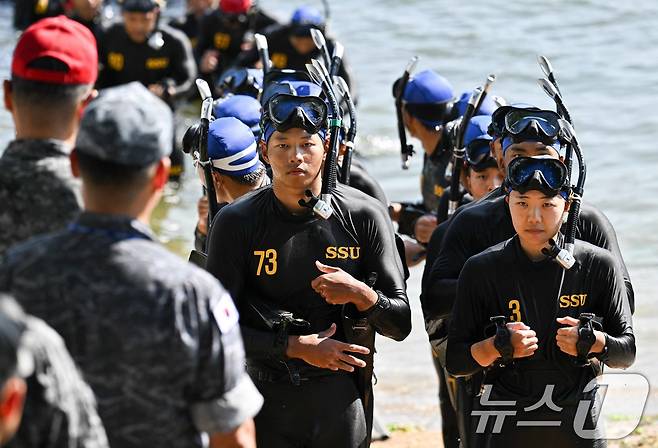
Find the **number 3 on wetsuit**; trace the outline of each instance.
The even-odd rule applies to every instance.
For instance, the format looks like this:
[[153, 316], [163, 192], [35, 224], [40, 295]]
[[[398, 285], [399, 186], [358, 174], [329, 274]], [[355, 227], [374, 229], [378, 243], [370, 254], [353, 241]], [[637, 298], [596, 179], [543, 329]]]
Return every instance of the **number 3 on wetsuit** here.
[[510, 315], [510, 320], [517, 322], [520, 322], [521, 320], [520, 304], [519, 300], [513, 299], [508, 302], [508, 307], [512, 313], [511, 317]]
[[256, 273], [257, 276], [260, 276], [264, 266], [266, 275], [274, 275], [277, 271], [277, 253], [275, 249], [269, 249], [265, 251], [261, 250], [254, 251], [255, 256], [259, 257], [259, 262], [258, 267]]

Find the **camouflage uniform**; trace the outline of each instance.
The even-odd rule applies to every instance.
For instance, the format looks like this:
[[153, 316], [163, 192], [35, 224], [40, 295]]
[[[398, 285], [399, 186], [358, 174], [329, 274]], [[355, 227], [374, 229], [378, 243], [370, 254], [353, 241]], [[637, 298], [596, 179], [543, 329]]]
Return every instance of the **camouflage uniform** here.
[[[10, 291], [28, 312], [42, 318], [58, 331], [97, 397], [99, 411], [112, 447], [203, 447], [201, 432], [215, 433], [231, 431], [258, 412], [263, 400], [245, 371], [244, 353], [236, 311], [230, 296], [211, 275], [185, 262], [156, 243], [148, 226], [127, 216], [83, 212], [67, 229], [32, 240], [9, 251], [0, 269], [0, 291]], [[166, 156], [172, 131], [169, 108], [137, 82], [104, 91], [86, 110], [76, 144], [78, 153], [100, 160], [137, 167], [147, 167]]]
[[3, 446], [9, 448], [25, 447], [98, 448], [105, 448], [109, 446], [105, 432], [97, 412], [95, 398], [89, 386], [83, 381], [60, 336], [40, 319], [23, 314], [13, 300], [3, 296], [0, 300], [0, 313], [3, 329], [5, 325], [4, 319], [20, 328], [21, 335], [15, 351], [30, 356], [21, 356], [17, 373], [25, 378], [28, 389], [20, 427], [9, 443]]
[[72, 177], [68, 155], [70, 150], [64, 142], [57, 140], [17, 140], [10, 143], [0, 159], [0, 229], [0, 256], [11, 246], [35, 235], [62, 229], [80, 212], [80, 183]]

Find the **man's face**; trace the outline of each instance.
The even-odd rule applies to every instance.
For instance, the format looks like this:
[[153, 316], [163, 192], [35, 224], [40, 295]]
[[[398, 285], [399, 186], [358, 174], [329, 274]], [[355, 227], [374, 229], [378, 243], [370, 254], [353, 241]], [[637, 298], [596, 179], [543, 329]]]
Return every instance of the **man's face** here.
[[467, 183], [466, 188], [476, 201], [478, 200], [494, 189], [500, 186], [503, 180], [502, 176], [498, 168], [491, 167], [480, 171], [476, 171], [471, 169], [467, 178]]
[[504, 170], [505, 176], [507, 171], [507, 167], [514, 158], [523, 156], [530, 157], [548, 155], [557, 159], [559, 156], [557, 150], [540, 142], [525, 141], [523, 142], [517, 143], [510, 145], [503, 154]]
[[562, 221], [562, 215], [567, 209], [566, 202], [560, 195], [552, 196], [546, 196], [546, 194], [536, 190], [531, 190], [523, 193], [513, 190], [508, 197], [509, 208], [514, 228], [522, 242], [533, 247], [542, 247], [557, 233]]
[[309, 187], [320, 174], [325, 155], [325, 149], [324, 142], [318, 134], [310, 134], [301, 128], [293, 128], [283, 132], [275, 131], [263, 151], [263, 155], [266, 161], [271, 165], [274, 183], [296, 189], [304, 190]]
[[123, 14], [124, 25], [126, 32], [131, 40], [137, 43], [144, 43], [150, 35], [156, 29], [159, 8], [155, 8], [155, 9], [146, 13], [140, 12], [132, 12], [124, 11]]
[[295, 50], [300, 54], [303, 55], [311, 54], [316, 48], [316, 47], [311, 37], [303, 37], [292, 35], [294, 36], [290, 36], [290, 41]]
[[102, 0], [73, 0], [73, 6], [75, 11], [82, 19], [90, 21], [94, 19], [98, 13], [102, 4]]

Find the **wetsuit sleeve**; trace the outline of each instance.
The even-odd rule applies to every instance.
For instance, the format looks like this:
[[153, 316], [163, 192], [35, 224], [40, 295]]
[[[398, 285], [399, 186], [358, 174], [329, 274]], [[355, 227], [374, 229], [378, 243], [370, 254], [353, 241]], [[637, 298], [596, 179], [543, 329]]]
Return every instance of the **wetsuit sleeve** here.
[[190, 90], [197, 75], [196, 63], [194, 59], [190, 42], [182, 33], [177, 32], [181, 37], [175, 36], [175, 47], [173, 60], [174, 62], [172, 77], [175, 82], [174, 92], [173, 94], [174, 98], [187, 94]]
[[380, 184], [372, 177], [368, 171], [354, 163], [351, 165], [350, 182], [350, 186], [351, 186], [376, 199], [381, 202], [384, 206], [388, 206], [388, 200]]
[[487, 324], [483, 316], [485, 310], [482, 301], [486, 294], [481, 290], [484, 283], [482, 278], [483, 268], [470, 261], [464, 267], [459, 278], [457, 289], [457, 296], [452, 313], [448, 335], [447, 354], [447, 369], [454, 376], [470, 376], [482, 369], [472, 356], [470, 350], [472, 345], [485, 339], [484, 334], [484, 328]]
[[368, 210], [361, 224], [367, 236], [367, 246], [365, 252], [365, 267], [367, 275], [371, 273], [376, 273], [376, 280], [374, 288], [378, 293], [379, 299], [377, 303], [367, 311], [369, 321], [380, 334], [398, 341], [404, 340], [411, 330], [411, 313], [406, 291], [402, 262], [398, 253], [392, 225], [383, 206], [375, 200], [369, 200], [364, 207]]
[[425, 289], [423, 293], [423, 309], [427, 317], [438, 318], [447, 317], [452, 309], [456, 294], [457, 280], [464, 265], [471, 254], [468, 249], [469, 245], [466, 239], [470, 231], [465, 227], [466, 223], [462, 215], [455, 215], [451, 220], [443, 239], [443, 243], [438, 256], [431, 269], [425, 283]]
[[627, 268], [620, 250], [615, 230], [606, 215], [596, 208], [584, 202], [581, 211], [580, 219], [577, 228], [576, 238], [586, 241], [598, 247], [608, 250], [618, 260], [622, 271], [631, 313], [633, 313], [635, 308], [634, 303], [634, 291]]
[[[189, 350], [193, 345], [188, 341], [195, 341], [197, 346], [196, 355], [196, 368], [187, 370], [195, 374], [187, 389], [191, 416], [198, 430], [210, 433], [223, 433], [231, 431], [256, 414], [262, 405], [263, 400], [245, 370], [245, 356], [238, 323], [238, 314], [229, 295], [210, 277], [206, 283], [199, 279], [195, 284], [199, 298], [194, 307], [192, 299], [187, 302], [188, 310], [177, 317], [176, 323], [180, 340], [176, 346]], [[195, 319], [186, 319], [184, 315], [195, 316]], [[180, 369], [179, 365], [172, 365], [171, 369]], [[209, 286], [202, 290], [197, 285]]]
[[286, 347], [277, 342], [277, 333], [261, 331], [245, 324], [245, 317], [251, 314], [249, 302], [250, 293], [245, 280], [248, 275], [248, 267], [245, 250], [249, 247], [248, 238], [243, 227], [235, 224], [230, 207], [225, 207], [215, 218], [211, 227], [207, 242], [208, 256], [206, 269], [217, 278], [232, 296], [237, 308], [242, 315], [241, 328], [244, 346], [248, 358], [284, 358]]
[[597, 285], [603, 285], [604, 289], [600, 292], [609, 299], [605, 302], [603, 321], [603, 330], [606, 334], [606, 351], [598, 358], [612, 368], [628, 368], [634, 361], [636, 352], [635, 341], [632, 325], [632, 317], [623, 275], [619, 260], [612, 256], [603, 258], [603, 264], [596, 270], [598, 277]]

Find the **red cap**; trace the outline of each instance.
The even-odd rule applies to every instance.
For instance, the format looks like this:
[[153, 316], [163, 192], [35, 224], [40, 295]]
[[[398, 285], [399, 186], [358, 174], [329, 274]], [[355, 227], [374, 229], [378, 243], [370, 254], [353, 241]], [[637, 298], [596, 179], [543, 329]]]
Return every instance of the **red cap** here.
[[[64, 16], [59, 16], [40, 20], [25, 30], [18, 42], [14, 51], [11, 69], [12, 75], [28, 80], [54, 84], [95, 84], [98, 73], [98, 58], [96, 41], [90, 30], [83, 25]], [[31, 62], [44, 57], [49, 57], [60, 61], [68, 67], [67, 71], [50, 70], [30, 67]]]
[[252, 3], [251, 0], [220, 0], [220, 8], [221, 12], [238, 14], [245, 13], [250, 9]]

